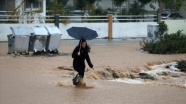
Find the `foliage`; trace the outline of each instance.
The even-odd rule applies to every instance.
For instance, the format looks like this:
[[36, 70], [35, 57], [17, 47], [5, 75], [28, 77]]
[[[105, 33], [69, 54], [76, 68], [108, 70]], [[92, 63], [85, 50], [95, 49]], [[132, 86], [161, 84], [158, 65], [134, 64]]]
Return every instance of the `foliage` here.
[[[77, 0], [77, 3], [75, 8], [76, 10], [80, 10], [84, 12], [83, 15], [87, 9], [88, 10], [88, 14], [94, 14], [95, 10], [94, 5], [93, 4], [98, 0]], [[100, 1], [101, 0], [99, 0], [99, 1]]]
[[158, 41], [154, 40], [150, 41], [144, 40], [140, 42], [140, 46], [141, 45], [143, 50], [146, 51], [150, 52], [148, 53], [160, 54], [164, 54], [181, 53], [186, 53], [186, 35], [181, 32], [183, 31], [180, 31], [180, 30], [175, 33], [169, 34], [166, 32], [168, 30], [167, 27], [164, 22], [163, 22], [159, 24], [159, 28], [158, 35], [160, 36], [160, 40]]
[[96, 9], [95, 10], [94, 16], [95, 15], [106, 15], [107, 14], [107, 10], [100, 7]]
[[97, 0], [89, 0], [85, 1], [87, 2], [87, 9], [89, 14], [92, 14], [93, 10], [95, 9], [94, 4], [96, 1]]
[[123, 8], [121, 12], [121, 15], [128, 15], [128, 10], [125, 8]]
[[[172, 9], [176, 9], [174, 10], [179, 11], [180, 9], [183, 5], [182, 5], [184, 0], [175, 0], [177, 1], [173, 1], [174, 2], [170, 4], [174, 4], [172, 5]], [[171, 1], [172, 1], [172, 0], [171, 0]]]
[[181, 32], [182, 31], [177, 31], [176, 33], [168, 34], [167, 33], [163, 36], [165, 37], [163, 38], [159, 41], [155, 42], [155, 41], [146, 42], [146, 44], [144, 41], [144, 46], [143, 48], [150, 53], [160, 54], [164, 54], [179, 53], [186, 53], [186, 35]]
[[[152, 2], [158, 2], [160, 5], [160, 2], [164, 3], [167, 9], [169, 9], [178, 11], [185, 5], [183, 5], [185, 1], [186, 0], [137, 0], [143, 4], [146, 4]], [[150, 6], [153, 8], [155, 7], [151, 4]]]
[[118, 6], [119, 7], [127, 0], [113, 0], [114, 5]]
[[127, 0], [112, 0], [114, 5], [120, 8], [120, 14], [122, 10], [121, 9], [122, 4]]
[[82, 10], [86, 10], [89, 6], [93, 7], [91, 6], [97, 1], [95, 0], [77, 0], [77, 5], [76, 9]]
[[65, 7], [68, 1], [69, 0], [54, 0], [51, 2], [48, 1], [50, 0], [47, 0], [47, 10], [50, 12], [47, 14], [51, 15], [58, 14], [65, 15], [69, 13], [67, 12], [64, 11], [64, 7]]
[[140, 2], [144, 4], [146, 4], [152, 2], [163, 2], [164, 3], [168, 1], [166, 0], [137, 0]]
[[130, 9], [128, 10], [130, 11], [129, 14], [134, 15], [138, 15], [146, 13], [145, 12], [144, 8], [143, 10], [143, 5], [139, 4], [136, 0], [134, 3], [135, 4], [132, 4]]
[[[46, 0], [47, 8], [47, 15], [53, 15], [57, 14], [62, 15], [69, 15], [69, 10], [64, 10], [67, 8], [65, 8], [68, 1], [69, 0], [53, 0], [51, 3], [50, 0]], [[66, 18], [63, 18], [65, 19], [58, 21], [64, 24], [68, 24], [69, 22], [70, 21]], [[48, 19], [52, 19], [53, 20], [49, 22], [53, 22], [54, 17], [53, 19], [53, 17], [48, 17]]]
[[90, 4], [93, 4], [97, 1], [95, 0], [88, 0], [86, 1]]
[[[142, 15], [146, 12], [143, 8], [143, 5], [139, 3], [136, 1], [130, 6], [132, 7], [128, 10], [125, 8], [122, 9], [121, 13], [118, 14], [120, 15], [141, 15], [142, 13]], [[119, 19], [135, 19], [130, 21], [136, 22], [134, 21], [138, 21], [140, 20], [135, 20], [136, 18], [140, 19], [138, 18], [144, 18], [140, 16], [141, 17], [131, 17], [133, 18], [129, 17], [116, 17]], [[130, 22], [127, 20], [118, 20], [121, 22]]]
[[146, 4], [152, 1], [153, 0], [137, 0], [143, 4]]
[[[167, 24], [165, 24], [165, 22], [163, 21], [159, 23], [159, 30], [158, 33], [155, 35], [161, 39], [162, 39], [164, 34], [167, 33], [168, 30]], [[158, 36], [157, 35], [158, 35]]]
[[76, 9], [81, 10], [85, 10], [86, 6], [86, 1], [84, 0], [78, 0], [77, 2]]
[[62, 2], [57, 2], [59, 1], [55, 0], [52, 2], [52, 9], [53, 13], [52, 11], [53, 15], [56, 14], [62, 14], [63, 12], [63, 8], [62, 10], [63, 5]]

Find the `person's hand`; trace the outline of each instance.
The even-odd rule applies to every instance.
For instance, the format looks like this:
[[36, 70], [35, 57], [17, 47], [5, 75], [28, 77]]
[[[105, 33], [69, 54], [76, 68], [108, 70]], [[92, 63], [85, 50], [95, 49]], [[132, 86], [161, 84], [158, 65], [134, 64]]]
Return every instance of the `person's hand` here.
[[78, 52], [77, 55], [80, 56], [80, 52]]
[[93, 66], [92, 69], [94, 70]]

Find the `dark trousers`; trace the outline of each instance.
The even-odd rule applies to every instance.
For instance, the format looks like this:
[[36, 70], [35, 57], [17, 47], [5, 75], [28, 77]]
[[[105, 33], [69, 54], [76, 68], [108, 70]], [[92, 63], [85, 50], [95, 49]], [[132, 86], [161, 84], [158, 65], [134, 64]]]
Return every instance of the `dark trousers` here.
[[84, 76], [85, 68], [73, 68], [78, 72], [79, 76], [79, 77], [83, 78]]

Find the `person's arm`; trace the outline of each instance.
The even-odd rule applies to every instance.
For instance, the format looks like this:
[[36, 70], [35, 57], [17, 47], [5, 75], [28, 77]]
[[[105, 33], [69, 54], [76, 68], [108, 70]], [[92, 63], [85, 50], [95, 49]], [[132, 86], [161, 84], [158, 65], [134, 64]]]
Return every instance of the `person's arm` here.
[[73, 52], [72, 54], [72, 58], [74, 58], [78, 57], [78, 53], [79, 51], [78, 47], [76, 47]]
[[90, 68], [93, 68], [93, 64], [92, 64], [88, 53], [87, 52], [86, 59], [86, 60]]

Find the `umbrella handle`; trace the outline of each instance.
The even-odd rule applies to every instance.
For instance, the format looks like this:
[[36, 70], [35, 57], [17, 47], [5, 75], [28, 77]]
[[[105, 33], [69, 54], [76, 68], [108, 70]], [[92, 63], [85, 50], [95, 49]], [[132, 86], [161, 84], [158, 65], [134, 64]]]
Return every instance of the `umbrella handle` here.
[[81, 49], [82, 38], [80, 40], [80, 44], [79, 53]]

